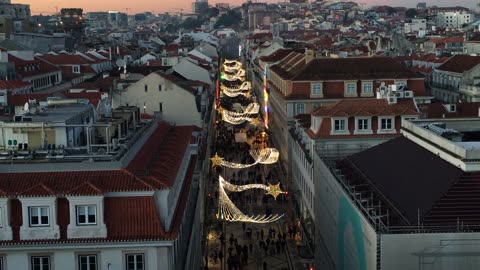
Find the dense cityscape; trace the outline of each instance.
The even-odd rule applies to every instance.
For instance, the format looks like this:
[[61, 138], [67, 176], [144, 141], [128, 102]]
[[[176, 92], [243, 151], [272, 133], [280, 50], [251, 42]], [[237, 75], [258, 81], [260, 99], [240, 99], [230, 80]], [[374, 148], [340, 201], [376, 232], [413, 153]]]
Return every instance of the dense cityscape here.
[[429, 270], [446, 269], [479, 270], [480, 263], [480, 3], [462, 7], [456, 2], [427, 1], [411, 6], [372, 5], [371, 1], [307, 0], [223, 2], [195, 0], [188, 6], [160, 6], [154, 10], [131, 3], [122, 10], [95, 10], [63, 1], [61, 6], [43, 10], [30, 9], [41, 2], [0, 0], [0, 270], [191, 270], [374, 270]]

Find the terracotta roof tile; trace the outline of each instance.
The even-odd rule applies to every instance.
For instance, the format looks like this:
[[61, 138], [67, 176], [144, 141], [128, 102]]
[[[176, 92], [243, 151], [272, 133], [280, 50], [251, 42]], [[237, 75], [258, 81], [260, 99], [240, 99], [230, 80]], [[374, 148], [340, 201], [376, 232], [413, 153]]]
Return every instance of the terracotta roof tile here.
[[151, 240], [156, 239], [160, 240], [169, 237], [169, 234], [165, 232], [159, 218], [154, 199], [153, 197], [108, 197], [104, 199], [105, 207], [105, 221], [107, 228], [108, 236], [106, 237], [110, 240], [124, 240], [128, 239], [137, 240]]
[[415, 105], [412, 99], [398, 100], [396, 104], [391, 104], [389, 105], [386, 99], [346, 99], [338, 101], [338, 102], [321, 107], [311, 113], [314, 116], [319, 116], [326, 117], [339, 116], [341, 115], [350, 117], [351, 116], [369, 116], [376, 115], [374, 116], [391, 115], [418, 115]]
[[438, 70], [454, 72], [458, 73], [462, 73], [471, 69], [480, 64], [480, 56], [459, 55], [455, 55], [439, 67], [437, 68]]
[[24, 88], [28, 88], [32, 86], [32, 84], [31, 83], [18, 80], [10, 80], [8, 81], [4, 80], [0, 80], [0, 90], [14, 90]]
[[32, 93], [28, 94], [24, 94], [8, 95], [7, 98], [7, 103], [8, 105], [17, 106], [22, 106], [27, 102], [30, 100], [34, 100], [34, 98], [37, 102], [42, 101], [44, 101], [51, 95], [47, 94], [35, 93]]

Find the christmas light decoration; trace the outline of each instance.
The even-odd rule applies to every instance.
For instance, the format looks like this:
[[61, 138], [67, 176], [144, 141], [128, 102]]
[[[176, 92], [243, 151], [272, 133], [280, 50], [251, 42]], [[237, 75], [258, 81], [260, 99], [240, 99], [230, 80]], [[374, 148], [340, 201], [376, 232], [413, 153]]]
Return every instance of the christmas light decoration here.
[[277, 149], [273, 148], [266, 148], [258, 150], [254, 149], [255, 150], [250, 150], [250, 154], [254, 159], [255, 160], [259, 161], [259, 163], [264, 164], [273, 164], [277, 162], [279, 158], [279, 152]]
[[249, 164], [245, 164], [237, 163], [226, 161], [216, 153], [211, 159], [212, 167], [222, 166], [230, 168], [239, 169], [243, 169], [251, 167], [257, 164], [262, 164], [266, 165], [273, 164], [277, 162], [279, 157], [279, 151], [274, 148], [266, 148], [258, 150], [250, 150], [250, 154], [255, 161], [254, 163]]
[[217, 111], [222, 114], [222, 120], [228, 123], [236, 125], [241, 124], [247, 121], [252, 121], [250, 120], [255, 119], [252, 116], [259, 113], [260, 109], [260, 105], [257, 103], [252, 103], [247, 106], [248, 107], [242, 108], [244, 112], [237, 112], [226, 110], [220, 107]]
[[229, 72], [236, 71], [242, 68], [242, 63], [240, 62], [235, 62], [234, 65], [225, 65], [224, 63], [223, 68], [223, 70]]
[[225, 189], [236, 192], [244, 191], [249, 189], [258, 188], [266, 190], [268, 194], [272, 195], [275, 199], [280, 193], [285, 193], [279, 189], [279, 183], [276, 185], [269, 185], [269, 186], [257, 184], [252, 185], [240, 186], [233, 185], [230, 183], [224, 180], [222, 176], [219, 176], [219, 200], [218, 207], [217, 218], [232, 222], [240, 222], [263, 223], [269, 223], [274, 222], [282, 218], [284, 214], [260, 215], [246, 215], [240, 210], [236, 206], [230, 199], [225, 191]]
[[232, 75], [226, 74], [225, 73], [220, 76], [222, 77], [223, 75], [223, 79], [228, 81], [232, 81], [243, 80], [245, 76], [245, 70], [241, 69], [237, 71], [237, 73]]

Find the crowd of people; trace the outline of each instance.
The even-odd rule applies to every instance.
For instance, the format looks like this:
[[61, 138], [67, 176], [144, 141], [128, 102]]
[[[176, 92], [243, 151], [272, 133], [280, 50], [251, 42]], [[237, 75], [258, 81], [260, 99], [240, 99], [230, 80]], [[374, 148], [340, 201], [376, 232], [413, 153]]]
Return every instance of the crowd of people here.
[[[242, 270], [248, 263], [249, 258], [255, 257], [255, 261], [266, 270], [267, 266], [266, 257], [278, 255], [283, 257], [286, 250], [287, 234], [281, 231], [277, 231], [273, 226], [266, 231], [263, 226], [249, 223], [242, 223], [243, 234], [239, 240], [232, 232], [227, 240], [223, 232], [219, 232], [218, 240], [219, 250], [213, 250], [210, 254], [210, 260], [215, 263], [219, 262], [226, 265], [228, 270]], [[222, 117], [220, 112], [217, 111], [215, 127], [215, 142], [211, 147], [211, 152], [216, 153], [227, 161], [245, 164], [255, 163], [249, 152], [252, 149], [267, 148], [269, 143], [268, 136], [263, 126], [247, 123], [237, 126], [221, 121]], [[211, 186], [215, 188], [210, 199], [211, 205], [217, 205], [219, 197], [216, 182], [221, 174], [229, 182], [235, 185], [243, 185], [256, 183], [269, 184], [273, 177], [272, 173], [264, 165], [257, 165], [241, 170], [227, 169], [220, 167], [212, 168], [211, 177]], [[232, 192], [228, 194], [231, 201], [241, 209], [250, 215], [272, 215], [275, 204], [285, 202], [284, 196], [279, 196], [276, 200], [261, 189], [250, 189], [239, 193]], [[233, 110], [234, 104], [245, 106], [256, 101], [251, 97], [240, 95], [234, 98], [222, 97], [218, 105], [227, 110]], [[235, 134], [241, 132], [246, 134], [246, 142], [240, 142], [236, 140]], [[240, 80], [236, 82], [223, 82], [229, 87], [241, 85]]]

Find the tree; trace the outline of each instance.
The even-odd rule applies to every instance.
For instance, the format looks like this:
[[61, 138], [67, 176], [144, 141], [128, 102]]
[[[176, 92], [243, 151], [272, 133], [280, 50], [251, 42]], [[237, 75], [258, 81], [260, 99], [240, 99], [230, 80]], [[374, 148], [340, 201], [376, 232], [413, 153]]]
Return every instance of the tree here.
[[202, 21], [197, 19], [191, 18], [187, 18], [181, 25], [182, 28], [187, 29], [193, 29], [198, 28], [202, 25]]
[[219, 9], [215, 7], [211, 7], [213, 8], [209, 8], [208, 11], [208, 15], [209, 19], [211, 17], [215, 17], [219, 15]]
[[408, 8], [410, 9], [407, 9], [405, 14], [407, 18], [415, 18], [417, 15], [417, 10], [413, 8]]
[[232, 10], [231, 10], [226, 14], [222, 15], [218, 20], [215, 25], [214, 28], [225, 27], [229, 27], [237, 23], [241, 22], [241, 20], [242, 18], [240, 13], [236, 11]]
[[396, 9], [392, 7], [388, 7], [387, 10], [388, 15], [392, 15], [396, 13]]

